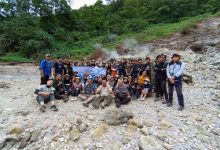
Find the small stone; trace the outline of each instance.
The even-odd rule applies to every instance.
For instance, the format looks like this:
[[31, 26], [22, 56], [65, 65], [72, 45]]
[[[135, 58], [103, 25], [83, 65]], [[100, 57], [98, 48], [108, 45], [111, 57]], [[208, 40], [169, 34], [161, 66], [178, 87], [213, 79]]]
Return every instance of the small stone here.
[[143, 127], [140, 131], [141, 131], [141, 133], [145, 134], [143, 135], [148, 135], [149, 133], [149, 131], [147, 127]]
[[220, 135], [220, 128], [213, 128], [211, 131], [212, 133], [216, 135]]
[[79, 139], [80, 137], [80, 133], [79, 129], [73, 128], [70, 132], [70, 139], [74, 141]]
[[165, 131], [169, 129], [171, 126], [170, 122], [167, 121], [163, 119], [163, 120], [160, 121], [159, 125], [160, 129], [165, 130]]
[[21, 139], [20, 138], [18, 135], [14, 134], [12, 135], [10, 135], [5, 138], [5, 141], [8, 142], [12, 141], [17, 142]]
[[203, 120], [202, 116], [198, 115], [194, 115], [193, 118], [197, 121], [202, 121]]
[[88, 125], [84, 123], [85, 124], [81, 124], [79, 127], [79, 131], [82, 132], [86, 131], [88, 126]]
[[168, 150], [170, 150], [171, 149], [171, 145], [167, 143], [163, 143], [163, 147], [164, 147]]
[[31, 142], [35, 142], [38, 138], [38, 137], [40, 134], [42, 130], [43, 129], [35, 129], [32, 134], [30, 141]]
[[65, 139], [63, 137], [59, 139], [60, 142], [64, 142]]
[[160, 150], [162, 149], [161, 145], [157, 142], [155, 138], [148, 136], [141, 136], [139, 140], [139, 149], [144, 150]]
[[143, 128], [143, 125], [139, 122], [133, 119], [129, 119], [127, 123], [129, 125], [133, 125], [138, 127], [139, 128]]
[[101, 124], [94, 130], [92, 134], [93, 134], [96, 139], [97, 137], [97, 139], [101, 137], [106, 133], [108, 129], [108, 125], [104, 123]]
[[21, 124], [16, 124], [18, 123], [14, 124], [13, 125], [9, 127], [9, 131], [8, 132], [9, 134], [13, 134], [20, 135], [23, 131], [24, 130]]
[[166, 133], [159, 133], [157, 136], [158, 139], [162, 141], [164, 141], [164, 139], [168, 138]]
[[21, 140], [19, 147], [19, 149], [21, 149], [25, 148], [27, 144], [31, 137], [31, 134], [30, 133], [26, 133]]
[[4, 146], [8, 143], [4, 140], [6, 139], [1, 139], [0, 142], [0, 149], [4, 148]]

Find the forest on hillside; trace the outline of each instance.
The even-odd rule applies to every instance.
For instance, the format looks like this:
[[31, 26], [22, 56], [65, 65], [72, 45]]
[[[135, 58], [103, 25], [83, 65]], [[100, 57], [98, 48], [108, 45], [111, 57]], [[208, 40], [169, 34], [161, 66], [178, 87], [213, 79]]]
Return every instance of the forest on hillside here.
[[[98, 0], [93, 6], [84, 6], [77, 10], [72, 10], [69, 4], [69, 1], [63, 0], [0, 0], [0, 56], [3, 56], [9, 53], [18, 53], [28, 58], [37, 59], [41, 53], [62, 51], [62, 46], [78, 49], [86, 45], [88, 40], [99, 37], [104, 37], [99, 39], [101, 43], [105, 43], [114, 39], [114, 36], [140, 32], [150, 26], [163, 23], [172, 23], [180, 21], [186, 18], [208, 13], [214, 14], [220, 10], [220, 0], [107, 0], [108, 4], [104, 5], [102, 1]], [[89, 55], [90, 51], [89, 51], [83, 55]]]

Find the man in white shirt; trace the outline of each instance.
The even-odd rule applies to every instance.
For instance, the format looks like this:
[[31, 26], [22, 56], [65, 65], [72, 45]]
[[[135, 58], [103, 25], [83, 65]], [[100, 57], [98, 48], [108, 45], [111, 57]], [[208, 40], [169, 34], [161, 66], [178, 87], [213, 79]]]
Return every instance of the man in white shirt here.
[[109, 106], [111, 103], [113, 98], [112, 93], [112, 88], [111, 86], [107, 84], [107, 80], [105, 78], [104, 80], [103, 78], [102, 83], [97, 89], [96, 94], [100, 94], [99, 95], [96, 99], [93, 100], [92, 106], [97, 109], [98, 109], [101, 104], [102, 109], [103, 108], [105, 108], [105, 106]]

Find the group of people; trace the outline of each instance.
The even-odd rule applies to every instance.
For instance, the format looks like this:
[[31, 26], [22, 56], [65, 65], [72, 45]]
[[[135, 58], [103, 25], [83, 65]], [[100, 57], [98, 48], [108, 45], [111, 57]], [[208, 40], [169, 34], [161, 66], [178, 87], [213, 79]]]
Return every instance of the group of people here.
[[[152, 93], [155, 93], [155, 101], [161, 101], [169, 107], [171, 107], [173, 103], [173, 92], [175, 87], [179, 104], [180, 106], [178, 110], [181, 111], [184, 109], [184, 99], [182, 91], [182, 86], [183, 72], [186, 65], [180, 61], [180, 55], [174, 53], [169, 63], [167, 60], [167, 56], [163, 54], [157, 56], [154, 61], [151, 61], [150, 57], [143, 59], [126, 59], [118, 60], [112, 59], [106, 62], [106, 61], [97, 62], [96, 60], [86, 61], [88, 60], [83, 60], [80, 62], [74, 62], [70, 60], [59, 57], [55, 60], [52, 61], [50, 54], [46, 54], [46, 58], [40, 62], [41, 85], [35, 90], [35, 94], [37, 94], [37, 100], [40, 105], [40, 111], [45, 112], [46, 110], [46, 103], [51, 102], [51, 110], [56, 111], [58, 110], [55, 104], [55, 100], [62, 100], [66, 102], [70, 99], [81, 99], [84, 107], [89, 107], [90, 102], [94, 108], [98, 109], [99, 107], [104, 108], [110, 105], [114, 101], [117, 108], [120, 108], [122, 104], [127, 104], [132, 100], [138, 100], [142, 101], [147, 99], [147, 97], [152, 96]], [[83, 77], [79, 76], [79, 72], [73, 70], [74, 67], [98, 67], [106, 69], [106, 74], [95, 76], [91, 76], [90, 72], [83, 74]], [[168, 86], [168, 92], [167, 89], [167, 84]]]

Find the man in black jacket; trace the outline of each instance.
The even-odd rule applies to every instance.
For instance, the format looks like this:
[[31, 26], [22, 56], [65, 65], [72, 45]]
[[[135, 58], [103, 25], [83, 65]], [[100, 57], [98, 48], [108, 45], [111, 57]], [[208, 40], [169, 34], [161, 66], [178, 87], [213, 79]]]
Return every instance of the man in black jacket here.
[[165, 97], [165, 101], [163, 101], [163, 104], [166, 104], [168, 100], [168, 95], [166, 85], [166, 81], [167, 77], [166, 72], [167, 65], [163, 60], [164, 55], [160, 55], [158, 59], [158, 63], [156, 64], [154, 69], [155, 73], [156, 87], [156, 96], [155, 101], [158, 101], [161, 96], [163, 99], [163, 95]]

